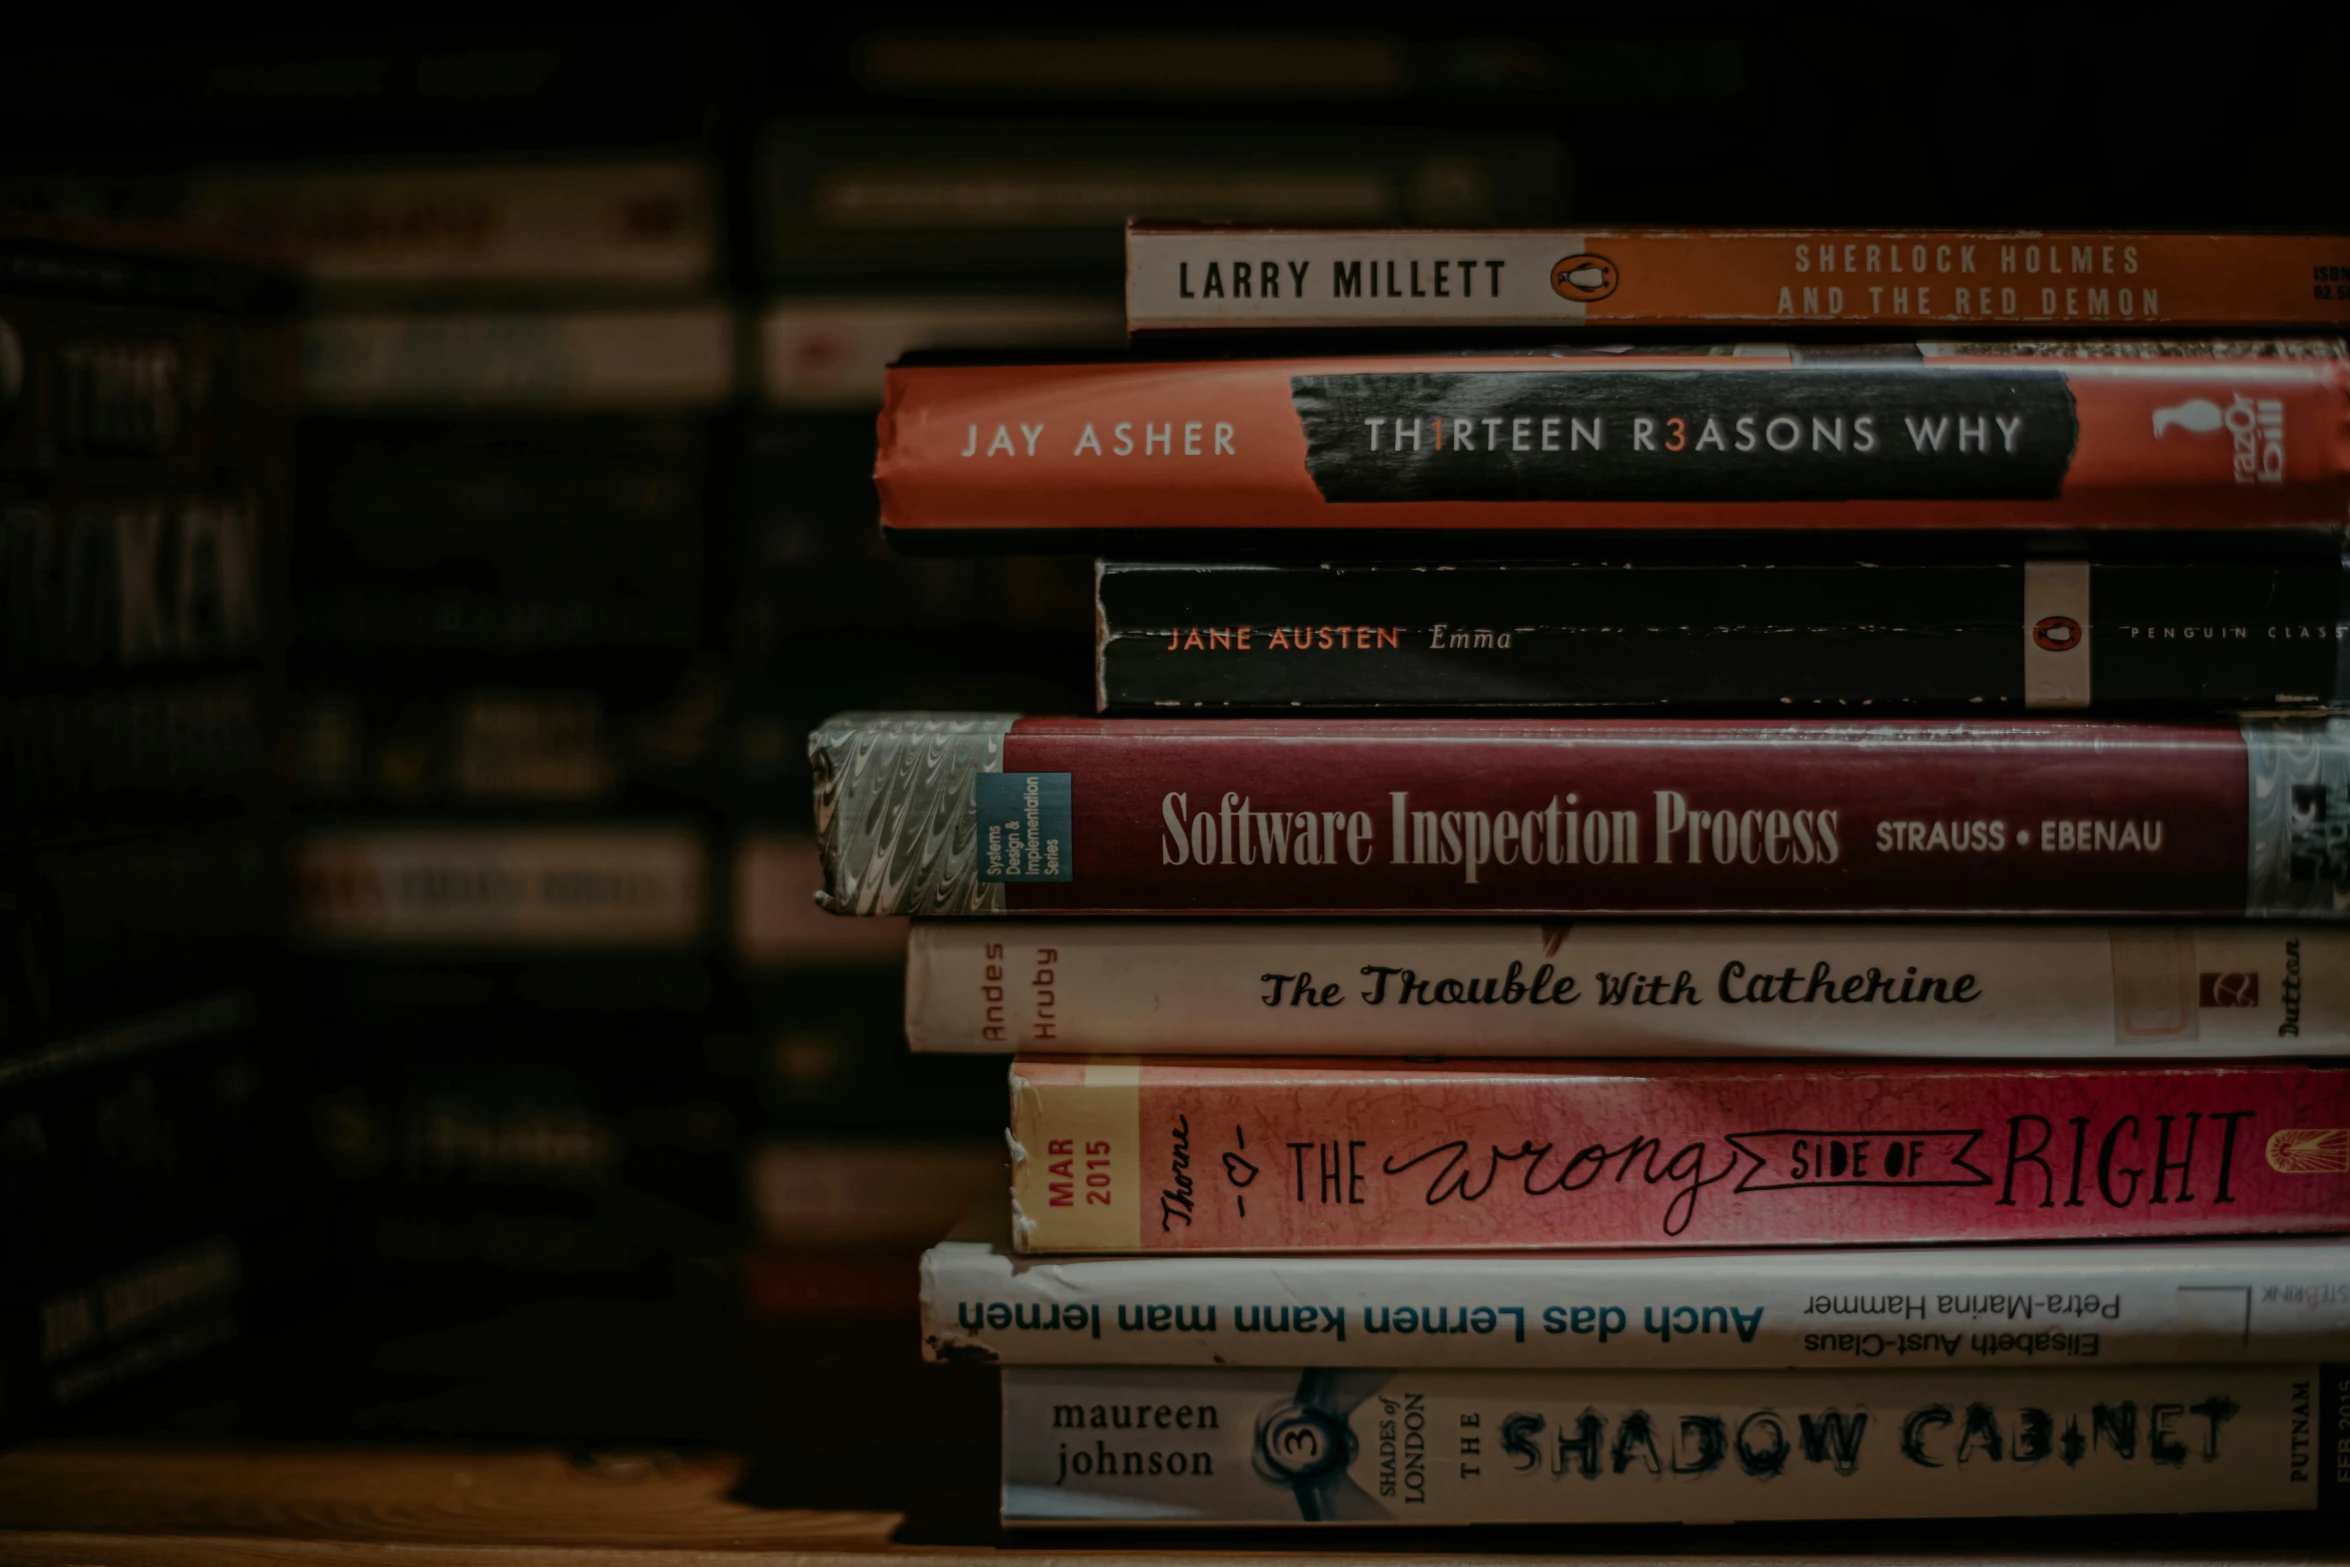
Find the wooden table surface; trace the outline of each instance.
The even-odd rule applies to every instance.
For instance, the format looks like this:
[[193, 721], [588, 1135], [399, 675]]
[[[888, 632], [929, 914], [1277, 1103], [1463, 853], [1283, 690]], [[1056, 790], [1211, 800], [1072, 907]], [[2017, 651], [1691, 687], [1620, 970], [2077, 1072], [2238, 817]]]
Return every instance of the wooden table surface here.
[[729, 1498], [745, 1474], [742, 1460], [612, 1452], [578, 1460], [554, 1453], [342, 1448], [174, 1448], [57, 1444], [0, 1454], [0, 1561], [138, 1567], [149, 1564], [414, 1563], [419, 1567], [494, 1562], [543, 1562], [578, 1567], [654, 1561], [679, 1567], [713, 1556], [867, 1553], [888, 1550], [901, 1516], [886, 1512], [763, 1508]]
[[[918, 1559], [923, 1567], [1138, 1567], [1179, 1562], [1201, 1567], [1273, 1567], [1286, 1559], [1277, 1542], [1190, 1549], [1179, 1540], [1027, 1539], [1004, 1549], [964, 1495], [935, 1522], [894, 1510], [775, 1505], [794, 1485], [735, 1458], [613, 1451], [568, 1456], [551, 1452], [335, 1447], [166, 1447], [57, 1443], [0, 1453], [0, 1563], [42, 1567], [744, 1567], [870, 1567], [876, 1554]], [[2181, 1567], [2350, 1560], [2327, 1543], [2258, 1519], [2213, 1530], [2192, 1519], [2114, 1535], [2112, 1525], [2061, 1520], [2008, 1532], [1987, 1550], [1915, 1530], [1878, 1545], [1849, 1532], [1822, 1549], [1790, 1547], [1783, 1533], [1741, 1553], [1738, 1534], [1713, 1530], [1624, 1552], [1603, 1532], [1562, 1530], [1510, 1543], [1512, 1566], [1546, 1557], [1584, 1567], [1782, 1567], [1830, 1559], [1850, 1567], [2159, 1562]], [[1486, 1543], [1433, 1553], [1423, 1540], [1384, 1550], [1376, 1536], [1314, 1539], [1323, 1562], [1370, 1559], [1380, 1567], [1459, 1567]], [[872, 1473], [866, 1487], [923, 1487], [921, 1464]]]

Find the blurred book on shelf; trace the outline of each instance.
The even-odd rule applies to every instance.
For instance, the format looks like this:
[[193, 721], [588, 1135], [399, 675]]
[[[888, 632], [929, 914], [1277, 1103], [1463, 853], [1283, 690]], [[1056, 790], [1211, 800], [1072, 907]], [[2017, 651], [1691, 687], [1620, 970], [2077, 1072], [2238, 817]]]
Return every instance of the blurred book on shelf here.
[[884, 1135], [868, 1142], [828, 1137], [772, 1139], [756, 1151], [750, 1167], [754, 1221], [761, 1244], [774, 1249], [867, 1247], [921, 1249], [945, 1236], [981, 1197], [1001, 1187], [1007, 1170], [1000, 1140], [984, 1136], [948, 1143], [912, 1142]]
[[[734, 316], [720, 295], [716, 178], [703, 157], [371, 158], [280, 168], [224, 163], [189, 182], [185, 213], [194, 227], [280, 248], [312, 279], [294, 528], [289, 756], [297, 806], [290, 1017], [309, 1054], [300, 1121], [314, 1296], [288, 1338], [355, 1367], [350, 1379], [278, 1387], [277, 1421], [358, 1435], [617, 1437], [634, 1427], [700, 1440], [741, 1439], [724, 1371], [741, 1236], [740, 1154], [749, 1061], [735, 1043], [720, 952], [722, 742], [730, 682], [708, 606], [734, 366]], [[623, 1364], [668, 1367], [668, 1389], [618, 1373]]]
[[1372, 126], [976, 118], [947, 121], [861, 118], [778, 122], [769, 132], [763, 154], [762, 246], [769, 279], [800, 286], [850, 277], [911, 281], [918, 289], [945, 275], [968, 287], [994, 282], [1044, 291], [1098, 288], [1115, 301], [1120, 275], [1123, 223], [1136, 214], [1302, 224], [1504, 224], [1548, 221], [1557, 210], [1563, 173], [1554, 143], [1544, 136], [1451, 131], [1429, 134]]
[[779, 408], [806, 410], [877, 407], [883, 401], [886, 366], [908, 351], [1022, 345], [1034, 348], [1098, 348], [1122, 345], [1126, 334], [1123, 314], [1113, 299], [1011, 294], [863, 295], [787, 295], [769, 306], [760, 320], [760, 360], [765, 398]]
[[701, 293], [715, 284], [719, 234], [712, 175], [694, 159], [603, 161], [538, 160], [500, 165], [467, 161], [381, 167], [345, 162], [309, 170], [222, 170], [197, 176], [185, 199], [186, 224], [197, 233], [283, 254], [302, 268], [319, 297], [332, 300], [345, 292], [512, 290], [538, 301], [575, 289], [612, 293]]
[[282, 561], [291, 416], [293, 278], [246, 255], [139, 231], [0, 218], [0, 741], [0, 1252], [0, 1432], [220, 1429], [232, 1422], [274, 1274], [257, 1252], [278, 1238], [271, 1180], [292, 1076], [271, 1006], [282, 919], [282, 799], [269, 767], [270, 739], [283, 705]]
[[[749, 1175], [756, 1246], [745, 1267], [754, 1363], [762, 1390], [761, 1434], [769, 1449], [806, 1462], [966, 1455], [992, 1447], [997, 1394], [990, 1369], [973, 1363], [930, 1378], [914, 1349], [921, 1328], [920, 1261], [923, 1250], [946, 1235], [975, 1202], [999, 1198], [1006, 1176], [1001, 1138], [972, 1133], [953, 1140], [910, 1140], [901, 1129], [885, 1129], [864, 1140], [828, 1134], [768, 1139], [754, 1154]], [[813, 1408], [829, 1412], [822, 1421], [807, 1418]]]

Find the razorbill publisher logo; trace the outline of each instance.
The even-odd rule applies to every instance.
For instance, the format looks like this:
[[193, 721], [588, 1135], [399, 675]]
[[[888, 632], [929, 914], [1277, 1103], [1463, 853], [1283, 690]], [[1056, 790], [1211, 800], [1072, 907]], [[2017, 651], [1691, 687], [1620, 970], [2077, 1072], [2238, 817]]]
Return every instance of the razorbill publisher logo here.
[[2196, 398], [2155, 410], [2152, 417], [2153, 435], [2159, 440], [2175, 429], [2199, 436], [2225, 432], [2231, 440], [2234, 477], [2239, 484], [2283, 484], [2286, 464], [2284, 407], [2281, 399], [2253, 398], [2237, 392], [2225, 410], [2210, 399]]

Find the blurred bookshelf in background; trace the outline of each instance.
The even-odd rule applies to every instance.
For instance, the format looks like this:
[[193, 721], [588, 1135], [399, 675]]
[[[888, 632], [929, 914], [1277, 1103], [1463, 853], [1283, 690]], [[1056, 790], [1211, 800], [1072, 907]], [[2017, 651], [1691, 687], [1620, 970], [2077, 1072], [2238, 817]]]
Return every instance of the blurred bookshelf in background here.
[[[1000, 1181], [1002, 1075], [985, 1060], [910, 1056], [901, 1031], [902, 929], [817, 913], [805, 733], [847, 707], [1090, 712], [1089, 562], [901, 558], [881, 545], [870, 476], [884, 365], [908, 350], [1088, 350], [1123, 341], [1121, 224], [1130, 216], [1356, 224], [1969, 222], [2344, 228], [2343, 195], [2212, 135], [2171, 138], [2156, 159], [2111, 127], [2167, 57], [2157, 28], [2109, 36], [2088, 18], [2036, 18], [2035, 77], [2010, 71], [2003, 34], [1700, 7], [1668, 17], [1457, 36], [1446, 30], [875, 32], [707, 7], [623, 27], [328, 23], [233, 43], [188, 18], [125, 39], [65, 22], [0, 63], [0, 209], [141, 225], [283, 254], [303, 273], [302, 393], [284, 535], [283, 700], [268, 709], [290, 855], [291, 963], [271, 968], [265, 1010], [284, 1038], [283, 1107], [267, 1119], [286, 1229], [245, 1295], [276, 1355], [243, 1400], [256, 1427], [372, 1435], [794, 1441], [776, 1398], [922, 1398], [936, 1421], [837, 1436], [832, 1455], [983, 1438], [992, 1388], [916, 1362], [913, 1257], [969, 1199]], [[2233, 33], [2198, 37], [2200, 122], [2323, 138], [2327, 50], [2283, 62]]]
[[[1001, 1178], [1002, 1075], [989, 1062], [909, 1055], [902, 1032], [903, 928], [819, 913], [804, 735], [831, 711], [887, 706], [1081, 712], [1091, 705], [1087, 561], [905, 559], [882, 546], [870, 476], [885, 364], [911, 349], [1088, 349], [1122, 342], [1122, 223], [1132, 213], [1286, 221], [1544, 223], [1566, 210], [1546, 46], [1301, 35], [1272, 50], [1228, 38], [841, 38], [805, 51], [731, 20], [665, 30], [322, 36], [253, 48], [52, 51], [2, 117], [102, 94], [113, 109], [71, 154], [0, 164], [0, 200], [18, 210], [146, 225], [289, 259], [306, 283], [287, 557], [282, 759], [293, 954], [271, 999], [290, 1085], [267, 1147], [299, 1175], [257, 1312], [273, 1355], [253, 1360], [242, 1417], [255, 1428], [362, 1436], [792, 1443], [805, 1399], [886, 1410], [893, 1389], [937, 1418], [828, 1431], [827, 1457], [985, 1444], [993, 1381], [923, 1368], [915, 1352], [915, 1256]], [[1673, 71], [1735, 72], [1709, 44]]]

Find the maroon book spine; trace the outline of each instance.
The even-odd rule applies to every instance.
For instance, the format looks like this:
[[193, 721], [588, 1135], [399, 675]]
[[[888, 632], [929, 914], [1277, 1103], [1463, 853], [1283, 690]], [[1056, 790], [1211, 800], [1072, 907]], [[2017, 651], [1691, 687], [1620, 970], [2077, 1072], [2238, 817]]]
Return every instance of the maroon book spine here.
[[2342, 1231], [2350, 1220], [2350, 1071], [2293, 1064], [2182, 1068], [1662, 1063], [1219, 1060], [1131, 1062], [1019, 1059], [1011, 1066], [1014, 1236], [1022, 1251], [1357, 1251], [1882, 1244]]
[[1646, 720], [1392, 721], [989, 719], [847, 714], [812, 737], [829, 909], [851, 913], [1783, 914], [2226, 915], [2340, 919], [2350, 901], [2350, 719], [2189, 723], [1982, 721], [1868, 723]]

